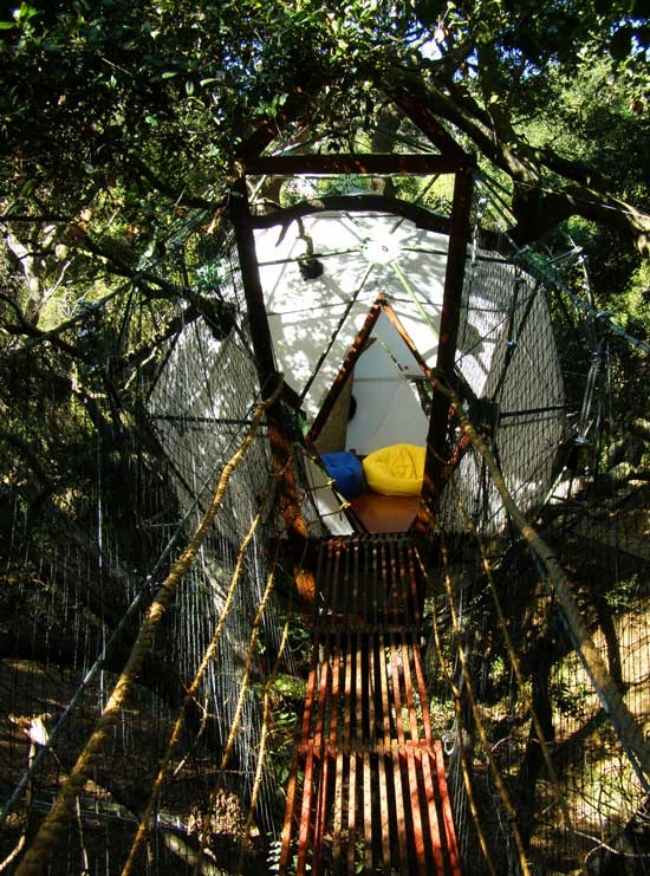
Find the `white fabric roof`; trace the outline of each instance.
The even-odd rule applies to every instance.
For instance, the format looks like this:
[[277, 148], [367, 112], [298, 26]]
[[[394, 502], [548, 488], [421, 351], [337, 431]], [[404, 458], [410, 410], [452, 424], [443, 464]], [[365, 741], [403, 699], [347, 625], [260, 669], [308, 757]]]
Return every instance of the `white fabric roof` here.
[[[435, 366], [448, 244], [447, 235], [416, 228], [414, 223], [391, 214], [365, 213], [323, 213], [303, 218], [301, 224], [324, 268], [322, 276], [314, 280], [303, 280], [297, 259], [307, 251], [298, 222], [291, 222], [287, 228], [276, 227], [255, 231], [255, 238], [261, 279], [279, 368], [288, 383], [300, 394], [313, 372], [319, 357], [330, 342], [352, 298], [356, 299], [305, 399], [305, 409], [310, 419], [316, 416], [349, 348], [362, 325], [373, 302], [381, 292], [386, 296], [421, 354], [431, 367]], [[473, 306], [477, 307], [476, 324], [472, 332], [473, 313], [468, 313], [470, 328], [464, 333], [472, 345], [478, 333], [486, 340], [464, 355], [462, 372], [478, 396], [482, 392], [489, 370], [495, 340], [488, 337], [504, 319], [505, 313], [496, 311], [489, 297], [482, 301], [479, 290], [473, 290]]]

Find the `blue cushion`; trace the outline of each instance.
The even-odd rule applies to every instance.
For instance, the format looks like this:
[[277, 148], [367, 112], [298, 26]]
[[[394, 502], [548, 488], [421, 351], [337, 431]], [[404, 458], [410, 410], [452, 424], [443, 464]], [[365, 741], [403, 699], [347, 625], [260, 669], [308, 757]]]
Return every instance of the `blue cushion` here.
[[335, 481], [337, 490], [347, 499], [351, 499], [360, 495], [364, 490], [363, 468], [361, 462], [352, 452], [334, 452], [321, 455], [322, 461], [328, 473]]

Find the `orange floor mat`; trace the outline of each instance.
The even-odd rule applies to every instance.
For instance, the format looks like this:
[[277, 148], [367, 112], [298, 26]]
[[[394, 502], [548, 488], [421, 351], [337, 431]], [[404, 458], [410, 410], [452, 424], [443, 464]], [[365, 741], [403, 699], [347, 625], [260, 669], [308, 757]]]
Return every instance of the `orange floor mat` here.
[[371, 492], [367, 492], [349, 502], [353, 511], [369, 533], [392, 533], [405, 532], [409, 530], [417, 514], [420, 502], [420, 496], [387, 496]]

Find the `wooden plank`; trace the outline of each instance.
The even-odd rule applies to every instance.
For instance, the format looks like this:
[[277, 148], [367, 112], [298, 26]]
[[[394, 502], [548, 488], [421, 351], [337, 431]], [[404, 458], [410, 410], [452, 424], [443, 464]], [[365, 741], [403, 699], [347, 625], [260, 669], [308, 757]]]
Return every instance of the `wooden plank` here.
[[466, 159], [429, 154], [406, 154], [388, 153], [386, 154], [311, 154], [284, 156], [265, 156], [249, 157], [244, 164], [246, 173], [252, 175], [272, 175], [291, 176], [305, 174], [379, 174], [402, 175], [426, 175], [454, 173], [467, 164]]
[[330, 571], [331, 578], [330, 605], [332, 615], [336, 618], [340, 612], [340, 608], [339, 604], [340, 596], [339, 577], [340, 573], [341, 545], [339, 541], [335, 541], [333, 545], [333, 554], [334, 554], [332, 567]]
[[414, 558], [414, 551], [413, 547], [410, 543], [403, 548], [406, 552], [408, 571], [408, 578], [412, 600], [413, 600], [414, 612], [413, 618], [418, 628], [421, 622], [421, 608], [422, 602], [419, 591]]
[[400, 544], [393, 546], [394, 553], [395, 575], [399, 595], [398, 599], [401, 606], [405, 627], [412, 628], [415, 621], [416, 612], [415, 614], [413, 595], [410, 589], [405, 560], [404, 555], [404, 546]]
[[372, 622], [377, 625], [379, 616], [379, 606], [380, 602], [379, 593], [380, 581], [378, 571], [378, 545], [377, 540], [373, 540], [371, 547], [371, 568], [369, 572], [369, 585], [372, 595]]
[[[338, 721], [334, 722], [334, 732], [330, 728], [330, 742], [337, 746], [333, 794], [334, 808], [332, 847], [332, 857], [335, 867], [340, 859], [344, 785], [344, 757], [341, 736], [345, 739], [345, 723], [342, 734], [339, 728]], [[338, 673], [343, 673], [344, 694], [342, 716], [346, 721], [349, 702], [348, 671], [349, 649], [346, 635], [342, 640], [337, 638], [339, 649], [337, 668], [337, 679], [333, 684], [333, 708], [338, 708], [338, 700], [341, 690], [341, 680]]]
[[[354, 873], [356, 866], [355, 856], [356, 848], [357, 783], [357, 754], [350, 754], [350, 775], [348, 793], [348, 845], [347, 864], [349, 872]], [[354, 709], [355, 723], [355, 736], [358, 741], [361, 737], [361, 640], [360, 636], [352, 635], [350, 639], [350, 653], [352, 657], [352, 686], [351, 691], [350, 714]]]
[[321, 541], [318, 547], [317, 561], [315, 579], [315, 588], [313, 612], [313, 623], [317, 625], [327, 583], [324, 575], [325, 559], [327, 551], [327, 542]]
[[298, 841], [298, 854], [296, 872], [296, 876], [302, 876], [306, 873], [308, 848], [310, 832], [312, 797], [315, 783], [316, 763], [316, 752], [321, 751], [323, 738], [323, 726], [329, 671], [329, 662], [323, 659], [320, 663], [319, 696], [319, 705], [316, 732], [313, 745], [309, 748], [306, 759], [303, 794]]
[[[431, 851], [438, 876], [444, 876], [444, 864], [442, 852], [442, 847], [435, 801], [435, 786], [430, 763], [429, 752], [416, 752], [416, 758], [421, 767], [429, 825], [429, 834], [431, 845]], [[413, 725], [418, 733], [410, 665], [410, 657], [406, 644], [403, 643], [402, 650], [405, 667], [405, 684], [409, 707], [409, 712], [412, 716], [411, 723], [413, 736]], [[426, 694], [426, 689], [422, 684], [418, 684], [418, 695], [426, 741], [431, 742], [430, 719]], [[418, 657], [419, 648], [415, 643], [411, 649], [417, 679], [420, 683], [420, 676], [418, 672]]]
[[451, 876], [461, 876], [460, 861], [453, 818], [447, 784], [441, 740], [435, 740], [434, 745], [434, 751], [438, 788], [442, 811], [449, 858]]
[[[417, 865], [417, 872], [422, 876], [426, 876], [426, 858], [417, 777], [414, 754], [412, 747], [407, 747], [406, 754], [410, 809], [413, 827], [413, 844]], [[406, 685], [406, 666], [400, 651], [403, 644], [398, 638], [394, 636], [395, 660], [397, 685], [394, 691], [396, 709], [400, 715], [400, 727], [402, 723], [401, 717], [402, 705], [398, 664], [402, 665], [406, 690], [407, 704], [409, 691]], [[411, 739], [418, 737], [417, 722], [413, 711], [409, 706], [407, 710], [408, 714], [409, 728]]]
[[348, 830], [346, 864], [348, 873], [352, 874], [356, 873], [356, 818], [357, 796], [357, 753], [352, 753], [349, 757], [349, 762], [350, 766], [349, 771]]
[[359, 618], [360, 611], [359, 607], [360, 603], [359, 584], [359, 558], [360, 544], [359, 539], [355, 539], [353, 549], [353, 579], [354, 583], [353, 588], [353, 608], [351, 612], [351, 617], [356, 617], [357, 621]]
[[297, 776], [299, 764], [298, 750], [296, 750], [292, 762], [285, 806], [285, 816], [280, 839], [281, 841], [281, 853], [279, 863], [279, 873], [282, 874], [286, 873], [290, 858], [292, 826], [296, 798]]
[[[456, 174], [452, 210], [452, 226], [450, 235], [443, 298], [436, 368], [446, 379], [452, 379], [457, 346], [457, 340], [468, 243], [470, 238], [470, 217], [473, 188], [473, 174], [471, 170]], [[448, 398], [440, 392], [434, 392], [429, 423], [425, 472], [422, 494], [424, 503], [431, 508], [437, 503], [441, 488], [441, 477], [445, 464], [446, 447], [445, 443], [450, 406]]]
[[[383, 638], [379, 636], [368, 637], [373, 646], [369, 650], [369, 665], [371, 716], [371, 739], [379, 737], [377, 741], [378, 758], [379, 804], [382, 851], [382, 858], [385, 871], [389, 873], [391, 864], [390, 831], [390, 821], [385, 759], [384, 751], [390, 751], [390, 734], [386, 740], [386, 721], [385, 710], [387, 706], [387, 699], [382, 681], [380, 661], [380, 652], [383, 648]], [[374, 706], [375, 698], [380, 713], [375, 715]]]
[[392, 702], [395, 712], [395, 731], [397, 735], [398, 746], [393, 748], [393, 775], [395, 790], [398, 837], [400, 849], [400, 866], [402, 874], [409, 873], [409, 865], [406, 816], [404, 802], [404, 790], [402, 784], [401, 762], [400, 747], [404, 746], [404, 732], [402, 723], [399, 672], [397, 661], [397, 649], [394, 645], [395, 637], [389, 639], [390, 651], [390, 660], [392, 687]]
[[368, 637], [359, 636], [361, 663], [357, 667], [358, 690], [360, 706], [356, 714], [361, 715], [362, 722], [358, 730], [358, 737], [362, 750], [362, 803], [364, 850], [363, 858], [368, 872], [372, 870], [373, 860], [372, 833], [372, 788], [370, 755], [368, 749], [368, 742], [370, 733], [366, 730], [366, 725], [371, 733], [370, 713], [370, 688], [368, 671], [369, 667], [368, 653], [369, 647]]
[[346, 620], [348, 623], [352, 613], [351, 594], [351, 563], [352, 545], [348, 542], [346, 542], [343, 550], [344, 556], [342, 579], [342, 590], [340, 604], [341, 604], [342, 620]]
[[400, 585], [397, 560], [396, 547], [392, 539], [388, 545], [389, 561], [388, 576], [389, 580], [388, 582], [390, 597], [390, 604], [391, 608], [390, 615], [395, 624], [400, 624], [407, 620], [407, 613], [405, 604]]
[[[326, 747], [324, 739], [327, 727], [322, 727], [323, 741], [320, 749], [321, 765], [320, 785], [314, 831], [312, 871], [313, 876], [319, 876], [324, 839], [326, 832], [328, 816], [328, 802], [330, 777], [331, 753], [336, 750], [337, 719], [340, 673], [339, 669], [340, 651], [340, 634], [337, 634], [334, 645], [328, 653], [328, 662], [331, 667], [331, 687], [327, 696], [323, 719], [329, 714], [329, 726], [328, 730], [330, 747]], [[336, 800], [336, 775], [335, 773], [333, 795]], [[336, 549], [335, 554], [337, 566], [340, 551]]]
[[[298, 764], [297, 750], [292, 767], [285, 809], [285, 817], [281, 837], [281, 852], [279, 864], [280, 874], [285, 872], [290, 860], [291, 840], [293, 816], [296, 800], [296, 791]], [[301, 738], [302, 743], [306, 743], [310, 736], [311, 719], [316, 687], [318, 659], [318, 636], [316, 636], [313, 647], [312, 666], [308, 679], [303, 716]]]
[[363, 810], [364, 832], [364, 860], [366, 871], [371, 872], [373, 868], [373, 846], [372, 805], [371, 768], [370, 755], [368, 751], [364, 751], [362, 755], [363, 767]]

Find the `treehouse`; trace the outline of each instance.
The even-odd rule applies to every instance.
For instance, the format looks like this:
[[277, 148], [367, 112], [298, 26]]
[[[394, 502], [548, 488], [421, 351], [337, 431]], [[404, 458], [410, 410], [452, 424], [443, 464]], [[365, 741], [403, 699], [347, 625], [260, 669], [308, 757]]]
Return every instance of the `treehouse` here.
[[[566, 435], [564, 389], [543, 283], [522, 270], [496, 235], [485, 234], [472, 211], [471, 161], [459, 154], [362, 156], [302, 155], [249, 158], [245, 168], [255, 184], [268, 175], [455, 174], [455, 194], [451, 216], [439, 216], [419, 206], [377, 194], [334, 195], [270, 211], [251, 203], [246, 178], [234, 188], [218, 302], [236, 316], [226, 338], [206, 321], [193, 321], [175, 338], [148, 400], [149, 415], [173, 465], [180, 505], [189, 511], [213, 476], [215, 460], [226, 460], [234, 436], [251, 420], [253, 400], [260, 396], [267, 406], [265, 441], [258, 442], [230, 488], [227, 518], [235, 524], [260, 504], [277, 510], [268, 517], [269, 536], [277, 542], [300, 540], [303, 566], [294, 566], [296, 589], [314, 613], [314, 662], [308, 679], [302, 737], [290, 777], [279, 864], [284, 873], [297, 852], [297, 872], [356, 868], [354, 846], [341, 825], [346, 822], [365, 836], [365, 868], [389, 872], [397, 863], [391, 842], [411, 871], [459, 874], [460, 861], [440, 742], [432, 737], [419, 642], [427, 571], [408, 533], [417, 530], [430, 540], [432, 521], [443, 520], [447, 532], [464, 529], [457, 496], [481, 507], [483, 532], [500, 535], [507, 526], [504, 502], [460, 422], [468, 414], [497, 454], [506, 486], [524, 511], [543, 506], [551, 488], [558, 449]], [[272, 504], [254, 488], [258, 471], [275, 471]], [[410, 708], [409, 742], [392, 714], [402, 702]], [[351, 753], [350, 734], [353, 726], [361, 756]], [[423, 746], [421, 759], [412, 760], [410, 742]], [[329, 727], [328, 755], [324, 750], [324, 726]], [[375, 711], [385, 725], [377, 737]], [[406, 806], [415, 807], [407, 823]]]
[[[338, 198], [339, 210], [324, 209], [303, 215], [296, 209], [254, 218], [254, 266], [259, 282], [260, 305], [225, 339], [217, 340], [207, 324], [189, 325], [176, 342], [149, 402], [159, 429], [167, 416], [214, 424], [214, 434], [189, 456], [211, 458], [232, 425], [233, 388], [222, 379], [242, 356], [242, 335], [262, 320], [268, 329], [269, 379], [281, 372], [293, 413], [303, 437], [294, 443], [300, 469], [301, 512], [312, 534], [407, 531], [417, 517], [426, 467], [440, 483], [429, 482], [429, 495], [443, 493], [450, 472], [434, 456], [445, 446], [447, 455], [457, 454], [455, 478], [465, 483], [477, 477], [477, 461], [458, 445], [463, 440], [452, 415], [447, 423], [448, 405], [435, 403], [432, 376], [439, 363], [449, 361], [448, 376], [467, 410], [483, 420], [495, 443], [508, 487], [526, 510], [541, 502], [550, 486], [555, 458], [566, 432], [563, 382], [543, 287], [499, 252], [479, 246], [481, 229], [474, 229], [475, 244], [468, 256], [463, 284], [453, 302], [444, 303], [450, 252], [449, 221], [410, 205], [408, 219], [379, 197]], [[168, 393], [182, 356], [203, 360], [208, 376], [202, 392]], [[242, 307], [239, 273], [234, 271], [222, 292], [225, 302]], [[497, 496], [493, 496], [490, 511], [494, 530], [504, 523]], [[398, 446], [383, 470], [388, 479], [374, 476], [373, 461], [381, 467], [388, 449]], [[390, 474], [390, 465], [408, 474], [404, 479]], [[162, 398], [172, 399], [173, 408], [163, 409]], [[425, 459], [431, 434], [435, 443]]]
[[[69, 825], [68, 855], [88, 866], [84, 838], [94, 824], [95, 861], [134, 873], [146, 847], [148, 872], [259, 872], [259, 836], [274, 836], [272, 869], [284, 873], [530, 873], [528, 857], [545, 873], [557, 850], [574, 843], [556, 873], [600, 852], [599, 834], [610, 839], [610, 810], [591, 805], [597, 794], [616, 796], [618, 830], [633, 822], [646, 801], [650, 758], [638, 725], [647, 713], [647, 662], [630, 660], [642, 640], [636, 607], [614, 618], [608, 598], [630, 594], [618, 572], [647, 570], [647, 549], [621, 548], [622, 512], [613, 505], [594, 523], [577, 505], [547, 527], [575, 568], [574, 545], [582, 538], [584, 572], [579, 603], [552, 553], [528, 524], [571, 490], [573, 476], [564, 451], [588, 443], [598, 362], [595, 358], [578, 421], [569, 422], [563, 375], [549, 310], [548, 268], [481, 224], [482, 206], [474, 195], [475, 163], [417, 101], [402, 92], [396, 104], [430, 141], [433, 152], [374, 154], [309, 153], [303, 132], [276, 154], [277, 120], [267, 120], [240, 149], [240, 162], [219, 229], [214, 288], [179, 312], [147, 394], [141, 459], [162, 448], [170, 483], [150, 482], [146, 518], [137, 528], [156, 558], [144, 582], [121, 568], [117, 537], [103, 517], [102, 479], [98, 476], [99, 566], [97, 624], [78, 614], [75, 629], [88, 644], [78, 688], [56, 727], [58, 733], [84, 690], [89, 717], [104, 701], [106, 629], [118, 640], [122, 625], [155, 599], [158, 604], [135, 625], [130, 661], [113, 663], [117, 691], [74, 769], [75, 782], [48, 816], [24, 859], [26, 874], [39, 855], [55, 873], [74, 870], [51, 856], [56, 832]], [[12, 807], [31, 780], [36, 744], [48, 751], [45, 705], [54, 702], [19, 665], [5, 686], [14, 699], [10, 718], [30, 742], [25, 779], [11, 762]], [[390, 193], [386, 178], [434, 179], [453, 177], [453, 204], [445, 216]], [[352, 193], [320, 192], [294, 203], [281, 188], [311, 178], [353, 180]], [[276, 711], [285, 671], [304, 702], [295, 732], [285, 732], [288, 708]], [[63, 565], [64, 612], [74, 613], [83, 588]], [[87, 766], [120, 715], [112, 757], [95, 757], [92, 783]], [[598, 592], [604, 551], [613, 555], [611, 581]], [[624, 661], [614, 644], [623, 632], [633, 638]], [[42, 625], [46, 663], [53, 624]], [[103, 840], [110, 818], [119, 818], [113, 839]], [[600, 552], [594, 573], [583, 545]], [[202, 211], [194, 226], [214, 230]], [[143, 660], [157, 633], [155, 660]], [[125, 690], [140, 696], [129, 712]], [[261, 197], [270, 179], [275, 198]], [[459, 545], [452, 565], [448, 541]], [[46, 786], [56, 794], [58, 772]]]

